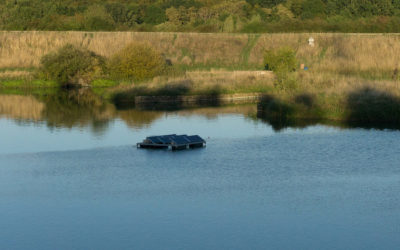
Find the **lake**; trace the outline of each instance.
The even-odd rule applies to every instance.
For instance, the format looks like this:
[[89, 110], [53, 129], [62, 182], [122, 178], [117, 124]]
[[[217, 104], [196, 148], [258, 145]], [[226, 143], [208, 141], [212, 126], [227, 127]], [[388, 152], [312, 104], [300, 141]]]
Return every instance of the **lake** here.
[[[400, 241], [400, 131], [392, 129], [372, 129], [337, 127], [329, 125], [314, 124], [275, 129], [267, 122], [257, 118], [257, 105], [239, 105], [158, 111], [116, 106], [93, 97], [64, 93], [54, 95], [2, 94], [0, 101], [0, 249], [398, 249]], [[207, 148], [179, 151], [137, 149], [135, 144], [147, 136], [170, 133], [185, 134], [198, 134], [207, 140]]]

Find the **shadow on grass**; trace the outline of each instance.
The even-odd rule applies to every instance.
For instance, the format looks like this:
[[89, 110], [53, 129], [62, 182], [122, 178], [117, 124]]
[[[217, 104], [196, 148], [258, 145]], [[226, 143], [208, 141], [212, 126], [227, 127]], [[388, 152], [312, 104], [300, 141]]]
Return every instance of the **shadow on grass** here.
[[346, 124], [351, 127], [373, 128], [382, 129], [388, 128], [393, 129], [400, 129], [400, 98], [390, 93], [377, 90], [370, 88], [364, 88], [360, 90], [350, 93], [347, 98], [347, 108], [348, 112], [345, 118]]
[[257, 112], [257, 117], [262, 120], [270, 124], [274, 130], [278, 131], [287, 127], [304, 127], [317, 124], [321, 122], [324, 119], [322, 110], [316, 103], [315, 96], [308, 94], [301, 94], [288, 101], [281, 100], [271, 95], [266, 95], [262, 97], [258, 105]]
[[185, 108], [189, 108], [205, 106], [220, 106], [221, 104], [220, 95], [223, 93], [219, 86], [214, 86], [203, 93], [198, 94], [194, 89], [193, 82], [189, 80], [184, 80], [182, 81], [172, 82], [159, 87], [152, 88], [145, 85], [140, 85], [131, 89], [118, 92], [113, 96], [112, 101], [117, 107], [123, 109], [129, 107], [129, 108], [133, 107], [144, 110], [177, 110]]

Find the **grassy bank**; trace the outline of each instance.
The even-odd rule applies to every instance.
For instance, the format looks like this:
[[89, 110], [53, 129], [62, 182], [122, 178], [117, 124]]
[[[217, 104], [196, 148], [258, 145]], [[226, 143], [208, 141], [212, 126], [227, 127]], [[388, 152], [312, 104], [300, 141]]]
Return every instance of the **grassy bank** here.
[[[313, 72], [330, 73], [359, 76], [365, 78], [390, 78], [397, 67], [400, 55], [400, 34], [334, 34], [324, 33], [310, 34], [306, 33], [296, 34], [210, 34], [188, 33], [162, 33], [152, 32], [148, 33], [132, 32], [0, 32], [0, 69], [12, 69], [26, 72], [37, 67], [42, 56], [63, 46], [68, 43], [84, 47], [106, 57], [110, 57], [133, 41], [147, 41], [164, 54], [174, 65], [178, 65], [187, 70], [199, 70], [215, 68], [224, 68], [236, 70], [262, 69], [263, 50], [285, 46], [289, 46], [295, 49], [300, 62], [306, 64]], [[316, 47], [310, 47], [306, 41], [311, 36], [315, 39]]]
[[[299, 62], [306, 65], [316, 81], [320, 81], [334, 75], [335, 81], [339, 76], [350, 77], [355, 77], [361, 80], [398, 80], [400, 76], [398, 68], [400, 59], [400, 34], [305, 34], [218, 34], [180, 33], [169, 33], [111, 32], [5, 32], [0, 32], [0, 82], [4, 83], [11, 79], [30, 79], [35, 69], [39, 66], [40, 58], [49, 52], [54, 51], [68, 43], [84, 47], [108, 58], [133, 41], [147, 41], [164, 54], [165, 58], [171, 61], [178, 72], [195, 71], [209, 71], [213, 69], [222, 69], [230, 71], [239, 70], [263, 70], [263, 52], [267, 49], [274, 49], [284, 46], [288, 46], [295, 49]], [[308, 45], [307, 41], [310, 36], [314, 37], [316, 45], [312, 48]]]
[[149, 82], [133, 85], [122, 85], [106, 90], [105, 93], [107, 97], [112, 99], [116, 102], [134, 102], [135, 96], [171, 96], [194, 95], [211, 95], [213, 96], [225, 94], [250, 93], [263, 93], [272, 91], [274, 88], [274, 76], [272, 72], [260, 71], [231, 71], [220, 70], [216, 71], [196, 71], [186, 72], [184, 76], [170, 78], [166, 77], [158, 77]]
[[[35, 80], [32, 74], [37, 67], [42, 56], [68, 43], [85, 47], [108, 58], [132, 41], [148, 41], [173, 63], [174, 70], [171, 74], [154, 78], [153, 80], [143, 82], [121, 81], [98, 79], [91, 84], [104, 89], [94, 90], [97, 94], [115, 101], [132, 101], [137, 96], [219, 95], [241, 93], [263, 93], [269, 96], [260, 106], [266, 119], [288, 120], [292, 119], [335, 120], [347, 121], [358, 120], [365, 120], [369, 122], [399, 122], [397, 111], [397, 100], [400, 96], [400, 34], [256, 34], [218, 34], [172, 33], [104, 32], [0, 32], [0, 87], [51, 87], [56, 84], [47, 81]], [[261, 74], [263, 67], [263, 52], [268, 49], [273, 50], [285, 46], [293, 48], [299, 64], [304, 64], [309, 70], [298, 70], [279, 82], [272, 73]], [[311, 35], [315, 40], [315, 47], [309, 46], [307, 40]], [[366, 103], [361, 109], [358, 103]], [[354, 98], [359, 101], [352, 103]], [[383, 112], [384, 116], [378, 113]]]

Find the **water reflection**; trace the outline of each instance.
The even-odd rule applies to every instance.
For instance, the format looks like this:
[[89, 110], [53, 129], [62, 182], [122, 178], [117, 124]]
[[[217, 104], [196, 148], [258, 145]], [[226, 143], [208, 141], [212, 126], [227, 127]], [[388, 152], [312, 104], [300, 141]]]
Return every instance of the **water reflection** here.
[[0, 118], [3, 117], [17, 120], [38, 121], [43, 119], [43, 113], [45, 108], [45, 104], [32, 96], [8, 95], [0, 95]]
[[[357, 128], [400, 129], [397, 124], [361, 122], [354, 123], [351, 119], [342, 122], [327, 120], [322, 118], [314, 119], [323, 112], [313, 103], [313, 99], [308, 96], [302, 96], [296, 99], [296, 103], [309, 107], [307, 113], [311, 119], [297, 119], [295, 113], [299, 109], [292, 109], [290, 105], [280, 102], [272, 97], [265, 96], [262, 102], [268, 104], [268, 112], [262, 107], [254, 105], [241, 105], [219, 106], [211, 105], [207, 107], [198, 106], [194, 108], [179, 109], [162, 106], [160, 111], [157, 106], [147, 107], [135, 107], [124, 105], [116, 105], [103, 99], [89, 88], [63, 90], [20, 94], [11, 93], [5, 94], [0, 94], [0, 118], [4, 117], [15, 121], [19, 124], [38, 123], [45, 123], [50, 130], [61, 128], [89, 128], [94, 134], [101, 135], [107, 131], [110, 123], [116, 119], [122, 120], [128, 127], [136, 129], [147, 127], [164, 116], [172, 115], [185, 116], [199, 115], [210, 119], [214, 119], [223, 114], [241, 114], [247, 119], [264, 122], [270, 125], [276, 131], [291, 127], [302, 128], [314, 125], [326, 125], [347, 128], [359, 127]], [[367, 109], [353, 108], [354, 112]], [[369, 113], [367, 117], [372, 117]]]
[[[121, 109], [88, 91], [74, 91], [23, 96], [14, 94], [0, 95], [0, 120], [0, 222], [0, 245], [6, 247], [48, 249], [72, 248], [95, 249], [125, 248], [142, 249], [184, 249], [194, 245], [199, 249], [265, 249], [266, 244], [274, 249], [320, 248], [343, 249], [350, 245], [357, 249], [395, 249], [399, 244], [400, 202], [398, 194], [400, 190], [398, 146], [400, 132], [391, 132], [357, 130], [341, 131], [324, 127], [274, 133], [270, 126], [247, 119], [261, 120], [256, 118], [257, 106], [253, 105], [196, 108], [171, 112], [143, 111], [129, 107]], [[135, 150], [135, 143], [152, 133], [193, 133], [206, 137], [208, 143], [205, 149], [178, 152]], [[107, 129], [107, 134], [98, 138], [79, 126], [92, 127], [96, 131]], [[14, 125], [15, 120], [28, 123], [23, 127]], [[275, 128], [284, 127], [287, 123], [273, 124]], [[313, 105], [308, 98], [302, 98], [303, 103]], [[130, 129], [150, 125], [147, 129]], [[58, 126], [76, 129], [54, 129]], [[30, 126], [39, 121], [41, 126]], [[293, 122], [290, 126], [303, 126]], [[55, 130], [50, 132], [47, 126]]]
[[24, 96], [20, 95], [4, 94], [0, 95], [0, 117], [16, 120], [20, 122], [30, 123], [35, 122], [45, 122], [49, 128], [59, 128], [90, 127], [94, 133], [102, 133], [107, 129], [109, 122], [117, 118], [124, 120], [130, 126], [137, 128], [149, 125], [162, 114], [152, 112], [145, 112], [134, 110], [119, 110], [112, 104], [103, 100], [89, 89], [74, 89], [72, 90], [60, 90], [54, 94], [34, 95], [30, 95]]
[[323, 108], [315, 101], [316, 97], [314, 95], [306, 94], [297, 95], [293, 99], [287, 100], [282, 100], [274, 96], [268, 95], [264, 95], [258, 105], [257, 112], [257, 118], [268, 123], [277, 131], [290, 127], [299, 128], [315, 125], [326, 125], [345, 128], [387, 129], [400, 130], [400, 99], [388, 93], [366, 88], [349, 94], [348, 98], [340, 105], [336, 109], [343, 109], [338, 113], [344, 113], [337, 116], [340, 118], [336, 120], [329, 119], [328, 112], [338, 112], [335, 110], [330, 110], [330, 108]]
[[113, 103], [106, 101], [89, 89], [85, 88], [80, 89], [60, 90], [54, 93], [17, 95], [15, 94], [0, 94], [0, 118], [2, 117], [14, 120], [21, 124], [26, 123], [45, 123], [49, 129], [62, 128], [90, 128], [95, 134], [102, 134], [107, 130], [109, 123], [116, 119], [123, 120], [128, 127], [138, 129], [147, 127], [165, 115], [173, 115], [186, 116], [199, 115], [213, 120], [222, 114], [242, 114], [246, 117], [255, 117], [256, 111], [256, 105], [237, 105], [221, 107], [205, 107], [179, 110], [173, 109], [167, 112], [169, 108], [164, 106], [161, 111], [155, 108], [145, 109], [128, 105], [114, 105]]
[[46, 122], [48, 127], [53, 128], [57, 128], [62, 127], [66, 128], [79, 127], [91, 127], [92, 131], [97, 134], [102, 134], [107, 129], [109, 121], [115, 116], [115, 110], [114, 106], [103, 101], [97, 96], [87, 89], [76, 89], [74, 90], [62, 90], [53, 95], [48, 95], [41, 97], [42, 100], [45, 105], [45, 109], [43, 111], [43, 118]]

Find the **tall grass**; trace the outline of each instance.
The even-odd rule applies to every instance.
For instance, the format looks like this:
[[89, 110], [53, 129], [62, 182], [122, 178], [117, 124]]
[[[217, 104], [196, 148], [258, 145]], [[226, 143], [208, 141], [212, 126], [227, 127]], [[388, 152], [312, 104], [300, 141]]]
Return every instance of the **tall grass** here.
[[[211, 65], [222, 67], [238, 67], [247, 65], [262, 65], [264, 50], [287, 46], [297, 49], [297, 57], [313, 71], [331, 72], [346, 75], [357, 75], [367, 78], [391, 78], [399, 66], [400, 58], [400, 34], [328, 34], [320, 33], [310, 34], [306, 33], [296, 34], [264, 34], [255, 36], [251, 34], [220, 34], [178, 33], [160, 33], [152, 32], [148, 33], [132, 32], [41, 32], [37, 31], [27, 32], [12, 32], [2, 31], [0, 35], [0, 68], [28, 68], [37, 67], [42, 56], [63, 46], [68, 43], [84, 47], [108, 58], [133, 41], [149, 42], [175, 64], [194, 65]], [[310, 47], [307, 42], [310, 36], [315, 37], [316, 47]]]
[[42, 56], [63, 46], [68, 43], [79, 46], [82, 46], [103, 56], [110, 57], [130, 43], [135, 42], [146, 42], [150, 43], [157, 49], [164, 53], [167, 58], [171, 60], [173, 64], [184, 63], [189, 64], [193, 63], [198, 64], [210, 64], [208, 63], [231, 65], [240, 61], [240, 55], [248, 40], [247, 35], [211, 34], [181, 33], [177, 34], [171, 33], [151, 33], [129, 32], [41, 32], [37, 31], [29, 32], [5, 32], [0, 32], [0, 68], [11, 67], [37, 67]]

